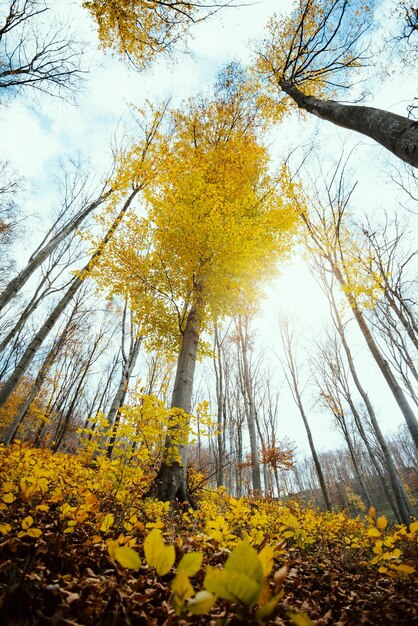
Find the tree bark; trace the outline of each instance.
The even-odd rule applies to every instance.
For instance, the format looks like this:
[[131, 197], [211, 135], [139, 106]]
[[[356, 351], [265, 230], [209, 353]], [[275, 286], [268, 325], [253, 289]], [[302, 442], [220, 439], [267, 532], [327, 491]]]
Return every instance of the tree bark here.
[[308, 419], [305, 412], [299, 388], [296, 363], [293, 358], [291, 342], [291, 337], [286, 325], [283, 330], [283, 340], [285, 347], [286, 357], [291, 380], [286, 376], [295, 401], [303, 421], [316, 471], [322, 492], [326, 509], [330, 511], [332, 510], [331, 502], [320, 462], [315, 447]]
[[331, 100], [327, 101], [311, 96], [307, 96], [294, 85], [286, 81], [278, 83], [283, 91], [292, 98], [299, 107], [318, 117], [341, 127], [358, 132], [371, 138], [390, 151], [403, 161], [418, 168], [418, 122], [390, 112], [372, 107], [342, 104]]
[[[188, 502], [193, 506], [188, 492], [187, 481], [188, 446], [181, 431], [188, 427], [188, 423], [181, 425], [175, 424], [167, 433], [162, 462], [157, 476], [154, 483], [146, 495], [164, 501], [171, 501]], [[174, 387], [172, 396], [171, 407], [182, 409], [186, 415], [190, 415], [192, 406], [192, 394], [195, 369], [200, 333], [200, 307], [197, 303], [191, 307], [187, 318], [180, 351], [178, 358]], [[182, 442], [178, 443], [179, 435]], [[178, 459], [173, 459], [173, 453]]]
[[262, 492], [261, 478], [256, 426], [256, 412], [254, 394], [252, 379], [248, 357], [248, 318], [243, 323], [241, 315], [238, 320], [237, 328], [239, 336], [239, 343], [241, 354], [238, 360], [238, 364], [240, 372], [241, 383], [250, 442], [250, 447], [252, 459], [251, 469], [252, 473], [253, 493], [260, 496]]

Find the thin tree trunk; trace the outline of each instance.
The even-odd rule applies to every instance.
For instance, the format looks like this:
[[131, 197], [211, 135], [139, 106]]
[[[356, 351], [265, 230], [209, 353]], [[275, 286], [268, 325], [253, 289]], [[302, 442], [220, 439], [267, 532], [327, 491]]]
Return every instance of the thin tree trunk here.
[[418, 422], [416, 417], [410, 406], [408, 401], [404, 393], [392, 372], [388, 362], [384, 358], [379, 349], [372, 335], [362, 314], [356, 307], [352, 307], [353, 312], [360, 329], [372, 354], [386, 381], [404, 417], [413, 440], [418, 451]]
[[106, 235], [88, 262], [84, 267], [72, 281], [69, 288], [52, 311], [42, 326], [29, 344], [12, 374], [0, 390], [0, 410], [4, 406], [8, 399], [16, 388], [20, 380], [30, 365], [38, 350], [60, 316], [83, 283], [86, 274], [90, 271], [97, 259], [101, 256], [106, 245], [112, 237], [120, 222], [139, 190], [137, 187], [131, 193]]
[[244, 322], [245, 328], [243, 326], [241, 315], [238, 320], [238, 329], [240, 345], [241, 359], [237, 359], [240, 367], [240, 375], [244, 400], [245, 404], [252, 460], [251, 469], [252, 473], [253, 493], [260, 496], [262, 492], [260, 466], [256, 427], [256, 412], [254, 394], [248, 358], [248, 319]]
[[341, 127], [358, 132], [371, 138], [386, 148], [402, 160], [414, 167], [418, 167], [418, 122], [390, 112], [372, 107], [342, 104], [331, 100], [327, 101], [319, 99], [313, 96], [307, 96], [294, 85], [289, 82], [283, 81], [279, 83], [284, 92], [292, 98], [299, 107], [318, 117]]
[[317, 452], [314, 443], [309, 423], [304, 408], [299, 388], [297, 366], [294, 360], [292, 352], [292, 335], [289, 328], [289, 323], [283, 318], [282, 335], [288, 368], [291, 380], [286, 376], [290, 388], [294, 399], [302, 418], [307, 436], [310, 449], [318, 478], [323, 495], [326, 509], [330, 511], [332, 509], [331, 502]]
[[3, 441], [4, 445], [9, 445], [15, 436], [20, 425], [24, 419], [31, 404], [36, 397], [49, 371], [66, 340], [74, 318], [78, 305], [76, 304], [66, 325], [60, 336], [56, 341], [47, 355], [44, 360], [37, 376], [34, 384], [29, 394], [24, 403], [20, 408], [13, 423], [10, 427]]
[[143, 338], [142, 336], [138, 336], [134, 339], [132, 338], [130, 351], [123, 363], [121, 380], [109, 411], [107, 418], [108, 423], [113, 425], [112, 434], [107, 447], [107, 456], [111, 458], [113, 451], [121, 416], [120, 409], [123, 406], [129, 386], [129, 382], [136, 363]]
[[0, 295], [0, 311], [13, 299], [30, 277], [35, 270], [40, 266], [64, 239], [77, 229], [84, 219], [95, 209], [99, 206], [109, 197], [113, 190], [111, 189], [102, 194], [98, 199], [88, 205], [76, 218], [72, 220], [56, 235], [46, 244], [32, 256], [26, 266], [16, 277], [11, 280]]
[[395, 500], [402, 522], [408, 524], [410, 520], [408, 508], [405, 503], [402, 495], [400, 483], [394, 462], [388, 446], [379, 424], [372, 404], [367, 393], [360, 381], [351, 351], [346, 338], [344, 327], [341, 320], [337, 305], [332, 292], [327, 284], [329, 300], [333, 315], [334, 324], [342, 343], [347, 359], [349, 369], [356, 387], [364, 403], [378, 443], [381, 449]]
[[217, 487], [221, 487], [224, 483], [224, 457], [225, 453], [224, 440], [224, 426], [223, 422], [225, 401], [224, 394], [223, 362], [220, 342], [219, 337], [219, 331], [217, 325], [215, 325], [214, 338], [214, 344], [217, 359], [214, 357], [214, 365], [216, 389], [217, 405], [217, 468], [216, 477]]

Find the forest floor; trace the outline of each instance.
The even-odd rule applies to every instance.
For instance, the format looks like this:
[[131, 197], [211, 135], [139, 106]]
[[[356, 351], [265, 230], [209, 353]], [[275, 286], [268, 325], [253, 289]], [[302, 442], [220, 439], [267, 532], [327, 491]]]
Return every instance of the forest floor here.
[[[83, 458], [16, 445], [0, 451], [0, 623], [8, 626], [38, 624], [91, 626], [217, 624], [337, 625], [383, 625], [410, 626], [418, 624], [417, 561], [418, 522], [405, 526], [391, 526], [372, 509], [364, 519], [351, 519], [342, 512], [323, 513], [295, 502], [282, 503], [274, 499], [232, 499], [223, 492], [202, 492], [198, 497], [201, 505], [197, 511], [169, 509], [167, 504], [141, 499], [146, 482], [140, 470], [102, 459], [93, 464]], [[191, 552], [199, 563], [184, 569], [179, 561]], [[192, 604], [204, 587], [206, 596], [212, 598], [208, 606]], [[222, 588], [209, 579], [222, 571], [228, 572]], [[232, 580], [247, 581], [232, 593], [226, 589]], [[262, 581], [257, 578], [258, 568], [263, 569]], [[253, 584], [256, 595], [247, 594]], [[235, 563], [228, 557], [235, 551]]]

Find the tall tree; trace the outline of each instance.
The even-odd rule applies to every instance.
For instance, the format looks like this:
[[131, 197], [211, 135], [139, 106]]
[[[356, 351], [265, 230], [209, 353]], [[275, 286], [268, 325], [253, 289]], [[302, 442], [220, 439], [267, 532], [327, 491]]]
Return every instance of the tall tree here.
[[331, 511], [331, 502], [320, 459], [315, 446], [310, 425], [303, 402], [300, 381], [300, 373], [295, 354], [295, 330], [292, 326], [289, 320], [282, 316], [280, 324], [280, 329], [284, 350], [286, 367], [285, 374], [292, 395], [301, 415], [307, 436], [310, 449], [323, 496], [326, 509]]
[[[177, 367], [171, 404], [172, 409], [182, 416], [183, 426], [175, 425], [168, 431], [164, 458], [151, 494], [163, 500], [188, 500], [186, 480], [188, 446], [186, 433], [192, 406], [192, 393], [195, 367], [201, 333], [209, 327], [209, 321], [233, 313], [243, 299], [256, 300], [259, 288], [273, 262], [289, 249], [295, 218], [292, 208], [281, 201], [277, 189], [278, 182], [269, 175], [266, 149], [258, 142], [253, 122], [255, 118], [252, 100], [236, 67], [230, 67], [221, 77], [223, 84], [217, 84], [215, 99], [200, 98], [189, 102], [185, 108], [173, 112], [172, 146], [161, 169], [161, 175], [147, 191], [149, 216], [142, 220], [132, 219], [113, 247], [102, 268], [107, 277], [103, 280], [125, 294], [129, 290], [133, 306], [137, 303], [141, 321], [150, 318], [152, 327], [162, 331], [167, 347], [178, 346]], [[153, 294], [151, 311], [145, 310], [147, 292]], [[144, 242], [144, 233], [149, 230], [149, 240]], [[162, 149], [167, 153], [166, 141]]]
[[313, 254], [322, 258], [328, 269], [334, 276], [343, 292], [361, 332], [371, 353], [403, 415], [418, 453], [418, 420], [402, 388], [374, 338], [365, 315], [365, 310], [373, 306], [381, 290], [379, 283], [364, 274], [362, 266], [363, 247], [351, 230], [346, 218], [346, 214], [355, 185], [348, 188], [344, 181], [344, 168], [340, 169], [340, 162], [330, 182], [326, 183], [323, 194], [317, 189], [315, 193], [315, 199], [311, 201], [301, 195], [294, 202], [299, 203], [301, 216], [306, 228], [306, 244]]
[[287, 94], [288, 100], [309, 113], [342, 127], [370, 137], [410, 165], [418, 168], [418, 125], [415, 121], [388, 111], [372, 107], [341, 103], [328, 97], [342, 90], [350, 88], [348, 70], [358, 68], [364, 60], [366, 46], [363, 42], [363, 37], [371, 23], [371, 11], [365, 2], [351, 2], [347, 0], [298, 0], [290, 17], [279, 20], [273, 16], [268, 25], [266, 36], [260, 47], [257, 64], [257, 69], [265, 83], [269, 94], [277, 99], [277, 92]]
[[[109, 208], [109, 227], [105, 235], [96, 242], [95, 249], [85, 266], [79, 270], [72, 280], [64, 294], [53, 308], [26, 348], [15, 368], [0, 390], [0, 408], [3, 406], [14, 390], [31, 363], [38, 350], [59, 318], [81, 286], [84, 280], [91, 272], [102, 255], [106, 247], [112, 239], [122, 220], [135, 199], [145, 188], [150, 182], [158, 169], [158, 162], [152, 148], [152, 144], [157, 135], [165, 109], [162, 111], [154, 111], [148, 124], [144, 126], [144, 139], [132, 147], [130, 151], [120, 156], [120, 160], [115, 179], [115, 184], [120, 192], [113, 196]], [[122, 201], [122, 206], [118, 209], [117, 201]]]

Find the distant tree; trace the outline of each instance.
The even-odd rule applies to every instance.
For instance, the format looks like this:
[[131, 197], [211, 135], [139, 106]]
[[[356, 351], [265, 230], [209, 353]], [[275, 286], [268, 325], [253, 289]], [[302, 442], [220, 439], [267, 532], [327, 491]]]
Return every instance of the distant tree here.
[[304, 405], [302, 396], [303, 390], [301, 389], [300, 376], [300, 369], [296, 359], [296, 332], [295, 327], [288, 318], [282, 316], [280, 322], [280, 329], [285, 357], [284, 364], [284, 368], [285, 374], [291, 393], [300, 413], [306, 432], [311, 453], [323, 496], [326, 509], [331, 510], [331, 502], [327, 485], [325, 479], [319, 456], [314, 442], [311, 429]]
[[322, 258], [328, 271], [333, 274], [346, 298], [354, 317], [371, 353], [399, 407], [407, 424], [418, 453], [418, 421], [406, 395], [373, 335], [366, 316], [367, 311], [380, 298], [381, 286], [374, 276], [367, 275], [363, 269], [363, 260], [365, 245], [358, 233], [353, 232], [352, 227], [346, 216], [355, 184], [348, 187], [344, 180], [344, 169], [340, 162], [332, 177], [332, 182], [325, 182], [325, 190], [316, 189], [312, 199], [304, 197], [302, 193], [294, 201], [299, 204], [301, 217], [306, 226], [306, 244], [311, 253]]
[[11, 256], [11, 247], [20, 233], [17, 228], [19, 221], [19, 210], [16, 198], [22, 182], [11, 172], [10, 165], [4, 161], [0, 161], [0, 289], [2, 288], [8, 277], [13, 267], [13, 260]]

